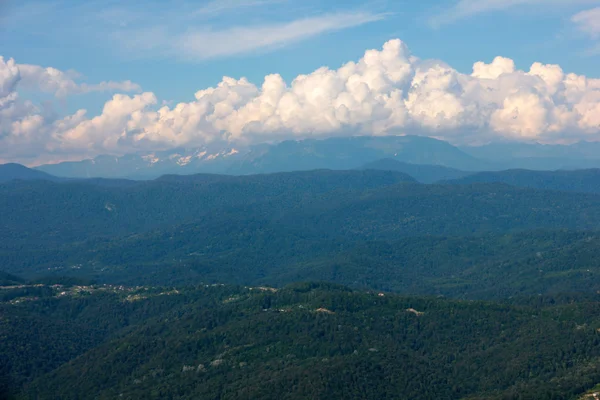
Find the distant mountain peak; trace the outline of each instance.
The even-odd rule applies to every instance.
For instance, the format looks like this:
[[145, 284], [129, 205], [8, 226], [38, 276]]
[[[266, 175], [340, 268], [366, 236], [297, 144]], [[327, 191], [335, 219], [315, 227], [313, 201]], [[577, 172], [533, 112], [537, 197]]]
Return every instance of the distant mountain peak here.
[[7, 164], [0, 164], [0, 182], [5, 182], [15, 180], [42, 180], [57, 181], [61, 179], [57, 177], [44, 172], [29, 168], [23, 165], [15, 163], [9, 163]]

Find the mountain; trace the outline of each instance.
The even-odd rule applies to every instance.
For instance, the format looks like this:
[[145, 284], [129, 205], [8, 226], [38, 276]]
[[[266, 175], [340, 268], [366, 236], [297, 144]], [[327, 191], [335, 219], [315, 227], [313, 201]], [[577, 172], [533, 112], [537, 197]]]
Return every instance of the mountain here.
[[100, 156], [93, 159], [76, 162], [67, 162], [36, 167], [40, 170], [60, 176], [84, 178], [93, 177], [151, 179], [167, 174], [192, 174], [203, 173], [239, 175], [321, 169], [341, 170], [358, 168], [365, 164], [379, 159], [391, 157], [399, 161], [417, 164], [432, 164], [468, 170], [486, 170], [492, 167], [486, 162], [478, 160], [446, 142], [430, 138], [417, 136], [390, 136], [386, 137], [356, 137], [334, 138], [319, 140], [311, 139], [295, 141], [290, 140], [275, 144], [264, 144], [243, 148], [216, 145], [195, 149], [178, 149], [167, 151], [125, 155], [120, 157], [110, 156]]
[[568, 170], [550, 171], [514, 170], [510, 170], [494, 172], [482, 172], [473, 174], [449, 181], [446, 183], [455, 184], [496, 183], [503, 183], [523, 187], [551, 190], [592, 193], [600, 193], [600, 169], [589, 169], [585, 170], [566, 171]]
[[89, 398], [108, 399], [310, 399], [455, 399], [462, 398], [495, 399], [504, 398], [567, 399], [583, 393], [600, 382], [598, 337], [600, 306], [597, 296], [588, 298], [539, 296], [523, 299], [515, 305], [400, 296], [387, 293], [354, 291], [342, 286], [316, 283], [299, 283], [280, 289], [219, 285], [179, 288], [105, 286], [37, 287], [34, 297], [17, 288], [12, 300], [0, 302], [2, 338], [0, 346], [6, 389], [25, 399], [76, 399]]
[[548, 145], [536, 143], [524, 143], [516, 142], [496, 143], [480, 146], [471, 146], [459, 147], [462, 151], [476, 158], [489, 161], [497, 166], [494, 170], [505, 169], [522, 169], [545, 170], [570, 169], [581, 169], [600, 168], [600, 142], [587, 142], [584, 141], [569, 145]]
[[[290, 140], [272, 144], [265, 143], [248, 147], [233, 147], [225, 142], [197, 148], [180, 148], [164, 151], [148, 152], [118, 156], [103, 155], [92, 159], [75, 162], [67, 162], [39, 166], [37, 169], [57, 176], [83, 178], [97, 177], [112, 178], [153, 179], [166, 174], [195, 174], [199, 173], [240, 175], [320, 169], [354, 169], [379, 160], [389, 158], [409, 164], [441, 166], [462, 171], [495, 171], [509, 169], [547, 170], [600, 168], [600, 143], [582, 142], [570, 145], [545, 145], [534, 143], [496, 143], [480, 146], [467, 146], [457, 147], [443, 141], [426, 136], [363, 136], [320, 139]], [[436, 173], [429, 177], [423, 173], [423, 181], [431, 182]], [[449, 176], [444, 179], [451, 179], [455, 176]]]
[[318, 140], [287, 141], [267, 147], [263, 146], [253, 150], [245, 156], [243, 161], [231, 168], [236, 173], [265, 173], [281, 171], [307, 170], [324, 168], [331, 169], [353, 169], [382, 158], [393, 158], [399, 161], [417, 164], [431, 164], [473, 170], [482, 170], [487, 164], [468, 155], [446, 142], [426, 137], [416, 136], [388, 136], [384, 137], [359, 137], [333, 138]]
[[58, 181], [62, 179], [56, 177], [44, 172], [37, 170], [28, 168], [22, 165], [14, 163], [9, 163], [7, 164], [0, 164], [0, 182], [5, 182], [13, 180], [37, 180]]
[[202, 172], [211, 173], [224, 172], [230, 165], [229, 158], [234, 157], [239, 152], [234, 148], [217, 146], [192, 149], [179, 148], [167, 151], [153, 152], [120, 156], [101, 155], [93, 159], [44, 165], [37, 167], [38, 170], [61, 176], [75, 178], [113, 178], [152, 179], [167, 174], [190, 174]]
[[406, 163], [390, 158], [385, 159], [379, 160], [364, 165], [359, 169], [384, 170], [402, 172], [414, 177], [419, 182], [428, 184], [442, 181], [462, 178], [473, 173], [471, 172], [462, 171], [437, 165], [423, 165]]
[[153, 181], [144, 181], [121, 185], [99, 185], [84, 181], [57, 183], [42, 181], [13, 182], [0, 185], [0, 238], [5, 246], [9, 243], [25, 243], [30, 247], [37, 243], [61, 243], [67, 240], [76, 240], [111, 235], [143, 232], [149, 229], [195, 221], [217, 221], [230, 215], [233, 220], [252, 218], [256, 220], [275, 218], [300, 212], [307, 207], [315, 211], [335, 206], [333, 199], [346, 193], [361, 193], [367, 190], [395, 184], [415, 184], [413, 178], [399, 172], [381, 171], [310, 171], [238, 177], [193, 176], [187, 177], [169, 176]]

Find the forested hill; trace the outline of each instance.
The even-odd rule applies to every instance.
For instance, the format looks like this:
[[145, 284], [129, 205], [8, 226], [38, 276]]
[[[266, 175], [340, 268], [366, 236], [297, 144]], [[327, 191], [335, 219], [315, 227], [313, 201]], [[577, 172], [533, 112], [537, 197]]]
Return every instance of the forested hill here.
[[179, 223], [199, 221], [208, 216], [225, 218], [229, 209], [241, 212], [249, 208], [261, 208], [254, 212], [291, 211], [296, 207], [304, 208], [309, 203], [315, 203], [315, 207], [325, 206], [324, 197], [339, 193], [361, 193], [367, 190], [405, 182], [414, 182], [413, 178], [401, 173], [385, 171], [313, 171], [306, 172], [236, 177], [202, 175], [185, 177], [167, 176], [155, 181], [125, 182], [119, 185], [101, 184], [86, 181], [58, 184], [46, 181], [16, 182], [0, 184], [0, 223], [3, 229], [0, 234], [5, 243], [21, 239], [31, 246], [37, 241], [62, 243], [66, 241], [101, 236], [132, 233], [163, 226], [171, 226]]
[[600, 305], [595, 298], [573, 303], [571, 299], [538, 297], [513, 305], [398, 296], [387, 293], [353, 291], [341, 286], [301, 283], [277, 290], [266, 288], [244, 288], [218, 285], [176, 289], [78, 286], [70, 287], [38, 287], [35, 293], [14, 292], [11, 299], [0, 302], [2, 332], [0, 370], [4, 372], [5, 393], [10, 390], [20, 399], [77, 399], [86, 398], [107, 399], [273, 399], [339, 398], [350, 399], [407, 399], [460, 398], [563, 399], [583, 393], [599, 382], [600, 340]]
[[536, 171], [520, 169], [494, 172], [481, 172], [469, 175], [452, 180], [448, 180], [447, 183], [456, 184], [495, 183], [503, 183], [515, 186], [526, 187], [538, 189], [594, 193], [600, 193], [600, 169], [591, 169], [568, 171], [570, 170], [548, 171]]
[[388, 158], [386, 159], [378, 160], [364, 165], [360, 169], [369, 170], [379, 170], [403, 172], [413, 177], [418, 181], [422, 183], [436, 183], [436, 182], [462, 178], [475, 172], [467, 172], [439, 165], [416, 164], [412, 164], [399, 161], [392, 158]]
[[404, 236], [429, 235], [459, 235], [544, 228], [572, 228], [594, 230], [600, 228], [600, 201], [596, 195], [575, 193], [550, 193], [540, 190], [517, 188], [502, 184], [448, 185], [424, 185], [415, 183], [403, 173], [370, 171], [324, 171], [201, 180], [166, 179], [121, 186], [95, 185], [84, 183], [18, 182], [0, 185], [0, 221], [3, 246], [25, 242], [29, 246], [52, 243], [60, 244], [71, 241], [137, 233], [184, 223], [196, 223], [212, 230], [217, 225], [227, 229], [237, 229], [248, 224], [283, 224], [288, 231], [324, 237], [353, 237], [359, 239], [392, 239]]
[[36, 250], [6, 249], [0, 252], [0, 262], [4, 267], [30, 277], [69, 276], [104, 283], [134, 285], [185, 285], [198, 282], [280, 286], [299, 281], [328, 281], [365, 289], [373, 289], [423, 295], [442, 295], [456, 298], [497, 300], [523, 295], [554, 294], [566, 292], [594, 293], [600, 290], [600, 234], [592, 232], [542, 231], [460, 237], [407, 237], [394, 240], [364, 241], [311, 237], [300, 232], [290, 232], [283, 227], [259, 224], [227, 227], [203, 225], [183, 226], [137, 235]]
[[418, 294], [436, 294], [464, 298], [504, 298], [516, 295], [577, 290], [598, 291], [597, 233], [600, 229], [600, 199], [596, 194], [550, 191], [510, 186], [500, 183], [454, 185], [427, 185], [416, 183], [404, 174], [387, 171], [333, 171], [328, 170], [242, 177], [201, 175], [187, 177], [167, 176], [155, 181], [139, 182], [124, 181], [115, 185], [84, 182], [58, 183], [35, 181], [0, 184], [0, 265], [8, 272], [29, 278], [47, 275], [65, 275], [107, 283], [146, 284], [180, 284], [206, 282], [282, 285], [299, 280], [325, 280], [363, 288], [374, 288]]

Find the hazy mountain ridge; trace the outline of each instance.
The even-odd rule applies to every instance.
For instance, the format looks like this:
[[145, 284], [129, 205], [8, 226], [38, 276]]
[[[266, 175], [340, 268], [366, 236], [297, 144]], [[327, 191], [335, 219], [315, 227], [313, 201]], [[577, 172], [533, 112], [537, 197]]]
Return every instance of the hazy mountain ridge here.
[[446, 142], [430, 138], [417, 136], [391, 136], [387, 137], [364, 137], [334, 138], [318, 140], [312, 139], [297, 141], [285, 141], [274, 145], [263, 144], [247, 148], [215, 147], [210, 152], [206, 148], [135, 154], [118, 157], [110, 156], [99, 156], [92, 160], [88, 160], [39, 166], [38, 169], [58, 176], [85, 177], [155, 178], [161, 175], [170, 174], [214, 173], [240, 175], [320, 169], [353, 169], [382, 158], [391, 157], [409, 163], [442, 165], [470, 170], [482, 170], [489, 166], [486, 162], [478, 160]]
[[583, 169], [571, 171], [569, 170], [547, 171], [515, 170], [481, 172], [467, 175], [457, 179], [445, 181], [444, 183], [455, 184], [498, 183], [505, 183], [513, 186], [526, 187], [538, 189], [568, 191], [586, 193], [600, 193], [600, 169]]
[[64, 181], [65, 179], [54, 176], [39, 170], [28, 168], [20, 164], [12, 163], [6, 164], [0, 164], [0, 183], [8, 182], [14, 180], [44, 180], [57, 182], [60, 181]]
[[473, 174], [475, 172], [468, 172], [437, 165], [414, 164], [406, 163], [390, 158], [386, 158], [363, 165], [360, 169], [365, 169], [382, 170], [403, 172], [413, 177], [418, 181], [422, 183], [428, 184], [460, 178]]
[[201, 172], [209, 172], [213, 169], [223, 173], [227, 168], [227, 158], [236, 156], [239, 151], [231, 147], [208, 148], [204, 147], [193, 149], [175, 149], [167, 151], [153, 152], [115, 156], [102, 155], [88, 160], [43, 165], [35, 168], [59, 176], [78, 178], [120, 178], [151, 179], [165, 174], [174, 173], [185, 174]]
[[522, 169], [545, 170], [572, 169], [587, 169], [600, 167], [600, 142], [590, 142], [582, 141], [568, 145], [552, 145], [536, 143], [524, 143], [516, 142], [496, 143], [480, 146], [463, 146], [458, 148], [474, 157], [480, 159], [484, 159], [496, 164], [501, 169]]
[[519, 168], [538, 170], [576, 169], [600, 167], [600, 144], [583, 142], [571, 145], [550, 145], [518, 143], [497, 143], [476, 147], [458, 147], [434, 138], [410, 136], [363, 136], [320, 139], [290, 140], [274, 144], [263, 144], [246, 147], [232, 147], [227, 144], [214, 144], [208, 147], [181, 149], [114, 156], [101, 156], [88, 160], [39, 166], [37, 169], [59, 176], [83, 178], [95, 177], [116, 178], [151, 179], [167, 174], [185, 174], [206, 173], [238, 175], [320, 169], [355, 169], [369, 163], [388, 158], [408, 164], [441, 166], [466, 171], [492, 171]]

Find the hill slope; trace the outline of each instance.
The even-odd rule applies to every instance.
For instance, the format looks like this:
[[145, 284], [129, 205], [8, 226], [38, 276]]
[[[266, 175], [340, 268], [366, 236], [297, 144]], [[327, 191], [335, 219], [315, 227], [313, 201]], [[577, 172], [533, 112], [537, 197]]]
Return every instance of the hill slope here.
[[588, 170], [560, 171], [510, 170], [494, 172], [480, 172], [460, 178], [448, 181], [447, 183], [456, 184], [491, 183], [503, 183], [516, 186], [540, 189], [579, 192], [596, 193], [600, 193], [600, 169], [586, 169]]
[[461, 171], [455, 169], [437, 165], [424, 165], [406, 163], [390, 158], [379, 160], [366, 164], [360, 168], [366, 170], [370, 169], [375, 170], [396, 171], [405, 173], [413, 177], [418, 181], [422, 183], [429, 184], [441, 181], [463, 178], [468, 175], [472, 174], [472, 172]]
[[600, 200], [591, 194], [548, 192], [496, 184], [462, 185], [424, 185], [407, 182], [408, 177], [403, 174], [384, 171], [314, 171], [309, 172], [235, 178], [213, 182], [187, 183], [164, 181], [143, 182], [122, 187], [100, 186], [81, 183], [56, 184], [48, 182], [28, 182], [0, 185], [0, 216], [3, 245], [27, 241], [30, 247], [38, 243], [62, 243], [68, 241], [143, 232], [152, 229], [193, 222], [210, 227], [240, 227], [247, 223], [279, 224], [288, 231], [323, 237], [343, 237], [372, 240], [424, 235], [453, 235], [543, 228], [600, 229]]
[[531, 233], [526, 231], [567, 229], [596, 232], [600, 230], [600, 199], [597, 195], [519, 188], [499, 183], [464, 185], [422, 185], [401, 173], [368, 170], [362, 171], [318, 171], [237, 177], [206, 175], [185, 177], [167, 176], [155, 181], [108, 185], [82, 182], [56, 183], [39, 181], [17, 182], [0, 185], [0, 265], [8, 272], [31, 278], [49, 274], [61, 274], [110, 283], [179, 284], [204, 281], [243, 284], [284, 284], [298, 280], [328, 280], [349, 285], [422, 294], [438, 294], [469, 298], [493, 298], [576, 289], [588, 291], [600, 289], [595, 285], [598, 261], [595, 256], [596, 236], [591, 233]]
[[7, 164], [0, 164], [0, 183], [9, 181], [14, 180], [37, 180], [58, 181], [62, 179], [56, 177], [44, 172], [33, 169], [28, 168], [20, 164], [11, 163]]
[[[110, 310], [127, 295], [122, 317], [132, 316], [130, 326], [92, 349], [38, 378], [23, 391], [21, 398], [50, 399], [94, 398], [153, 399], [165, 398], [182, 399], [290, 399], [313, 398], [378, 399], [477, 398], [568, 398], [592, 387], [598, 382], [600, 307], [598, 301], [549, 306], [519, 306], [405, 297], [351, 291], [343, 287], [319, 284], [296, 284], [276, 292], [260, 288], [204, 287], [167, 293], [137, 291], [121, 294], [92, 294], [85, 297], [63, 296], [66, 304], [56, 310], [83, 309], [79, 314], [65, 313], [60, 319], [78, 324], [94, 316], [105, 325], [115, 317], [110, 313], [87, 313], [82, 305], [88, 303], [88, 311], [99, 306]], [[32, 300], [24, 306], [35, 320], [36, 304], [41, 301], [57, 303], [55, 296], [41, 300]], [[132, 318], [153, 311], [155, 318]], [[11, 343], [3, 342], [11, 356]], [[67, 335], [64, 340], [78, 340]], [[160, 305], [170, 304], [168, 311]]]
[[159, 180], [142, 182], [120, 186], [90, 184], [85, 182], [57, 184], [46, 182], [20, 182], [0, 185], [0, 220], [3, 228], [0, 234], [4, 245], [13, 242], [27, 243], [30, 247], [39, 242], [63, 243], [71, 240], [140, 232], [159, 227], [208, 219], [221, 220], [225, 223], [228, 213], [243, 218], [274, 218], [307, 208], [330, 207], [331, 196], [335, 193], [361, 193], [367, 190], [415, 180], [405, 174], [385, 171], [314, 171], [306, 172], [217, 179], [213, 182], [193, 177], [164, 178]]
[[262, 223], [253, 224], [245, 223], [230, 229], [220, 229], [218, 225], [189, 225], [105, 241], [95, 241], [53, 249], [30, 250], [25, 253], [19, 249], [0, 251], [0, 263], [13, 272], [32, 277], [50, 275], [90, 278], [102, 283], [136, 285], [182, 285], [201, 282], [280, 286], [299, 281], [329, 281], [354, 287], [423, 295], [439, 295], [468, 299], [504, 299], [514, 296], [569, 292], [594, 293], [600, 289], [600, 235], [590, 232], [527, 232], [511, 234], [458, 237], [408, 237], [394, 240], [365, 241], [341, 238], [326, 239], [288, 230], [280, 226]]

